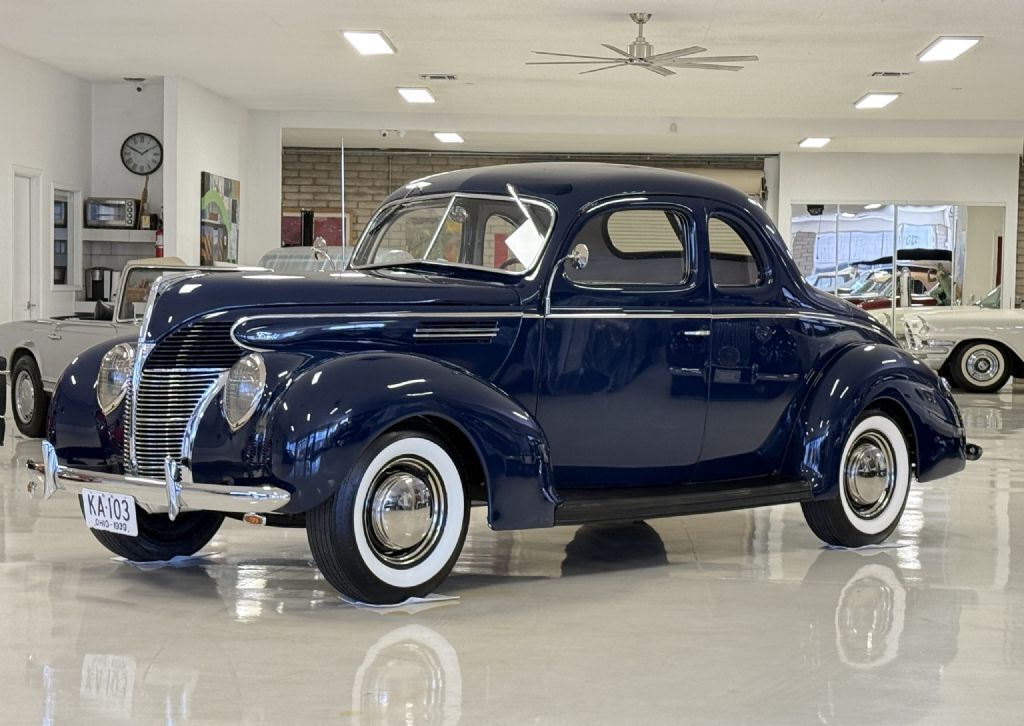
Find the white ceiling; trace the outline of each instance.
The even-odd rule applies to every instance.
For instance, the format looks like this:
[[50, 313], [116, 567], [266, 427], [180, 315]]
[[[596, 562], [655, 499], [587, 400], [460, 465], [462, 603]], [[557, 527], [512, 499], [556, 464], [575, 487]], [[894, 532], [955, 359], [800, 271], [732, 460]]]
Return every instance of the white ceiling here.
[[[1020, 152], [1024, 128], [1024, 4], [1019, 0], [705, 0], [647, 0], [641, 5], [603, 0], [553, 3], [549, 0], [401, 0], [357, 3], [340, 0], [34, 0], [0, 0], [0, 44], [90, 80], [111, 81], [126, 76], [185, 76], [253, 109], [282, 110], [288, 143], [349, 145], [440, 149], [430, 130], [458, 130], [466, 137], [465, 150], [616, 151], [727, 153], [791, 151], [803, 136], [834, 136], [830, 151], [935, 151]], [[714, 55], [755, 53], [762, 59], [738, 73], [682, 70], [668, 79], [633, 67], [579, 76], [573, 66], [526, 66], [534, 50], [603, 55], [602, 41], [623, 47], [636, 33], [626, 14], [637, 9], [654, 13], [645, 35], [658, 53], [698, 43]], [[914, 56], [940, 34], [984, 35], [986, 39], [956, 62], [920, 65]], [[385, 30], [400, 51], [394, 57], [360, 57], [336, 34], [340, 28]], [[432, 106], [409, 106], [393, 91], [397, 85], [416, 85], [421, 72], [455, 72], [458, 82], [430, 84], [439, 102]], [[852, 102], [871, 91], [901, 91], [904, 96], [886, 110], [854, 111]], [[914, 72], [906, 79], [870, 78], [878, 70]], [[379, 128], [406, 129], [405, 138], [379, 138]]]

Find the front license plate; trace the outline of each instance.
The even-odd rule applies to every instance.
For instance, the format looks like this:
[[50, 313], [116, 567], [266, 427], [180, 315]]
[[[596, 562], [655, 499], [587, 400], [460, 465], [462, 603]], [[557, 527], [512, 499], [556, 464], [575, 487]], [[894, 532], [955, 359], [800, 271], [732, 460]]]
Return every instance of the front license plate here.
[[133, 537], [138, 536], [138, 529], [135, 498], [131, 496], [110, 493], [82, 488], [81, 494], [87, 526], [93, 529], [107, 531]]

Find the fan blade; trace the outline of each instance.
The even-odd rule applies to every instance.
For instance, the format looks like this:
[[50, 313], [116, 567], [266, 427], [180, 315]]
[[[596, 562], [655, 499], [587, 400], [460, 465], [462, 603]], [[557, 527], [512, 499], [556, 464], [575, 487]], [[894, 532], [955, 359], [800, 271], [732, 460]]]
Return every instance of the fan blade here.
[[645, 64], [640, 65], [644, 68], [659, 75], [664, 76], [668, 76], [675, 75], [675, 72], [661, 66], [653, 64]]
[[697, 53], [706, 52], [706, 48], [698, 46], [692, 46], [686, 48], [654, 55], [647, 58], [650, 62], [657, 63], [675, 58], [696, 54]]
[[578, 74], [586, 74], [609, 69], [629, 65], [624, 62], [620, 62], [598, 68], [582, 71]]
[[527, 65], [554, 65], [577, 64], [603, 64], [612, 63], [617, 65], [622, 64], [612, 59], [606, 60], [578, 61], [552, 61], [530, 62], [524, 63]]
[[665, 65], [681, 65], [695, 62], [700, 63], [711, 62], [709, 63], [728, 62], [752, 62], [760, 60], [757, 55], [738, 55], [736, 56], [704, 56], [697, 58], [688, 58], [677, 60], [665, 61]]
[[601, 60], [610, 62], [614, 62], [619, 60], [618, 58], [587, 55], [572, 54], [552, 52], [536, 51], [532, 51], [533, 53], [542, 55], [574, 58], [578, 58], [596, 60]]
[[609, 44], [602, 44], [602, 46], [616, 53], [625, 57], [631, 57], [629, 53]]
[[684, 69], [703, 69], [710, 70], [733, 71], [739, 71], [744, 68], [741, 66], [734, 66], [715, 64], [695, 63], [697, 62], [675, 66]]

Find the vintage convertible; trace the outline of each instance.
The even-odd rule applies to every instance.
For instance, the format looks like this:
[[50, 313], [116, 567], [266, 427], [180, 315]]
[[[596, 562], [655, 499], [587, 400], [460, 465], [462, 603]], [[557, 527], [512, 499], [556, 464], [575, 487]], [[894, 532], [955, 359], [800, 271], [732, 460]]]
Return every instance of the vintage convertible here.
[[501, 530], [657, 517], [799, 502], [811, 529], [826, 542], [854, 547], [883, 541], [898, 525], [912, 480], [929, 481], [958, 471], [982, 452], [969, 443], [948, 386], [867, 314], [804, 283], [771, 221], [757, 204], [722, 184], [675, 172], [614, 165], [562, 163], [511, 165], [448, 173], [412, 182], [389, 197], [370, 221], [346, 270], [302, 275], [253, 272], [179, 275], [154, 285], [138, 339], [93, 348], [69, 365], [54, 393], [42, 462], [31, 462], [39, 498], [63, 489], [79, 494], [87, 523], [106, 548], [131, 560], [160, 560], [197, 551], [214, 536], [226, 515], [257, 525], [305, 526], [316, 563], [332, 586], [356, 600], [387, 604], [432, 591], [454, 566], [466, 536], [470, 503], [485, 504], [490, 527]]

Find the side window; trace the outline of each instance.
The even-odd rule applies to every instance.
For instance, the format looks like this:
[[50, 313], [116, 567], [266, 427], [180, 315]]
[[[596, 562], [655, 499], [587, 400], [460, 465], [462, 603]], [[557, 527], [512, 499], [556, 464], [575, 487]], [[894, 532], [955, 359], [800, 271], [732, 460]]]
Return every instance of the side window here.
[[568, 276], [573, 282], [585, 284], [632, 284], [677, 285], [687, 277], [687, 257], [685, 247], [687, 224], [684, 218], [674, 212], [654, 209], [631, 209], [611, 212], [592, 218], [577, 235], [573, 244], [584, 243], [589, 247], [589, 262], [583, 270], [569, 269]]
[[764, 275], [753, 249], [742, 230], [725, 219], [713, 216], [708, 218], [708, 237], [710, 253], [710, 270], [713, 283], [718, 287], [727, 287], [758, 286], [764, 281]]

